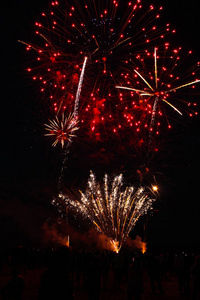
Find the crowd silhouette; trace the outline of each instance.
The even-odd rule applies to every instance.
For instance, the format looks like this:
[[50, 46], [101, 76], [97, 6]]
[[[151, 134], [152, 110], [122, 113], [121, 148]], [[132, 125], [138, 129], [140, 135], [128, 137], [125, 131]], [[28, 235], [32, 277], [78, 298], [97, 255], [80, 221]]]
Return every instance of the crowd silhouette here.
[[[24, 276], [29, 269], [33, 270], [40, 269], [42, 270], [39, 282], [37, 296], [37, 300], [54, 299], [76, 300], [76, 291], [81, 288], [85, 293], [83, 299], [94, 300], [100, 300], [102, 292], [108, 290], [112, 295], [112, 291], [119, 291], [125, 288], [122, 300], [133, 300], [154, 299], [152, 295], [160, 295], [160, 299], [168, 292], [165, 288], [165, 282], [172, 279], [171, 273], [176, 280], [179, 291], [179, 297], [187, 297], [187, 299], [197, 300], [200, 295], [200, 256], [181, 252], [170, 253], [141, 254], [140, 251], [128, 251], [117, 254], [109, 251], [81, 251], [62, 246], [55, 250], [51, 249], [47, 249], [43, 250], [35, 249], [28, 250], [22, 247], [18, 247], [9, 252], [1, 253], [0, 269], [2, 274], [3, 268], [6, 264], [10, 266], [10, 279], [5, 286], [1, 287], [1, 296], [2, 300], [24, 300], [23, 296], [23, 292], [26, 286]], [[146, 296], [146, 282], [149, 282], [150, 295]]]

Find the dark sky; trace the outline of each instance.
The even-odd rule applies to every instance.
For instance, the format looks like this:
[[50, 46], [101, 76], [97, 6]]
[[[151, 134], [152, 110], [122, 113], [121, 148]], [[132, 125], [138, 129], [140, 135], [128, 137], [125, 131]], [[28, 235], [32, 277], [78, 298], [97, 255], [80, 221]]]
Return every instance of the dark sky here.
[[[27, 62], [26, 52], [17, 39], [28, 39], [34, 29], [34, 22], [44, 8], [48, 6], [48, 1], [24, 0], [7, 0], [1, 5], [1, 32], [3, 36], [1, 40], [1, 133], [1, 146], [0, 150], [1, 164], [1, 177], [0, 192], [1, 202], [3, 206], [1, 222], [2, 226], [6, 221], [7, 227], [2, 231], [5, 238], [7, 230], [14, 235], [10, 224], [18, 224], [20, 228], [27, 225], [22, 226], [19, 220], [23, 218], [27, 219], [31, 209], [23, 206], [25, 202], [24, 197], [27, 198], [27, 203], [33, 203], [36, 211], [42, 207], [42, 212], [45, 205], [41, 199], [45, 198], [44, 192], [41, 197], [42, 189], [46, 190], [49, 196], [48, 183], [53, 181], [56, 187], [60, 160], [59, 152], [52, 149], [44, 137], [42, 127], [44, 115], [41, 109], [39, 95], [34, 84], [27, 76], [25, 70]], [[176, 131], [167, 144], [170, 150], [164, 161], [164, 167], [155, 163], [155, 170], [162, 173], [160, 181], [160, 198], [156, 206], [158, 210], [148, 221], [149, 235], [152, 243], [187, 245], [191, 244], [200, 247], [200, 227], [199, 212], [200, 160], [199, 154], [200, 146], [200, 135], [199, 130], [200, 120], [189, 121], [185, 129], [180, 125], [175, 128]], [[196, 59], [200, 61], [200, 37], [199, 1], [168, 0], [164, 5], [163, 15], [166, 20], [173, 24], [177, 31], [177, 39], [185, 48], [192, 49]], [[11, 198], [10, 203], [12, 208], [22, 202], [20, 213], [8, 213], [9, 205], [4, 202]], [[40, 224], [44, 221], [48, 214], [45, 210], [44, 215], [40, 214]], [[34, 197], [32, 191], [35, 187]], [[33, 217], [32, 222], [37, 222]]]

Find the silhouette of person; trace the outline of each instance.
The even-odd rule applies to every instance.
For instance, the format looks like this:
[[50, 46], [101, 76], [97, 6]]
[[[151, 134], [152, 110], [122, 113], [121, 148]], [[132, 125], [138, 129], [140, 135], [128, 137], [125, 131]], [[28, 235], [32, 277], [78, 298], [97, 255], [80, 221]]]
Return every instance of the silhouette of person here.
[[114, 288], [120, 289], [120, 284], [122, 280], [124, 268], [124, 257], [120, 254], [119, 253], [115, 255], [113, 261], [114, 278]]
[[156, 283], [159, 290], [160, 293], [164, 293], [164, 292], [161, 281], [161, 271], [160, 266], [159, 255], [151, 255], [149, 261], [149, 273], [150, 281], [152, 292], [153, 293], [155, 293], [155, 285]]
[[87, 270], [86, 268], [85, 275], [85, 281], [86, 287], [88, 294], [88, 299], [91, 300], [99, 300], [100, 295], [101, 283], [101, 271], [99, 259], [97, 255], [92, 254], [92, 255], [88, 257]]
[[200, 257], [198, 254], [195, 259], [195, 263], [192, 265], [191, 270], [192, 287], [192, 300], [196, 300], [198, 295], [200, 294]]
[[9, 282], [8, 281], [8, 285], [3, 288], [1, 292], [2, 298], [3, 300], [5, 299], [20, 300], [22, 299], [22, 295], [24, 287], [24, 280], [22, 275], [17, 274], [16, 270], [13, 270], [13, 276]]
[[188, 258], [184, 253], [178, 253], [180, 254], [176, 255], [174, 263], [175, 263], [175, 268], [179, 285], [179, 290], [181, 295], [186, 294], [188, 294], [190, 290], [190, 274], [189, 269], [190, 271], [190, 266]]
[[108, 254], [109, 253], [104, 253], [102, 256], [101, 262], [102, 266], [102, 279], [104, 288], [107, 288], [108, 286], [109, 277], [110, 263], [110, 258]]
[[86, 253], [81, 251], [76, 253], [76, 266], [75, 264], [76, 270], [76, 283], [78, 287], [81, 286], [82, 282], [84, 278], [83, 279], [84, 274], [86, 259]]
[[131, 263], [128, 269], [128, 276], [127, 295], [127, 300], [140, 300], [143, 289], [143, 275], [141, 266], [141, 262], [139, 257], [135, 257]]
[[47, 271], [46, 271], [42, 274], [40, 286], [39, 285], [38, 299], [41, 300], [47, 299], [50, 300], [61, 299], [72, 300], [73, 298], [73, 290], [72, 285], [70, 281], [70, 273], [71, 269], [70, 262], [70, 255], [69, 250], [67, 247], [63, 246], [56, 251], [55, 251], [52, 264]]

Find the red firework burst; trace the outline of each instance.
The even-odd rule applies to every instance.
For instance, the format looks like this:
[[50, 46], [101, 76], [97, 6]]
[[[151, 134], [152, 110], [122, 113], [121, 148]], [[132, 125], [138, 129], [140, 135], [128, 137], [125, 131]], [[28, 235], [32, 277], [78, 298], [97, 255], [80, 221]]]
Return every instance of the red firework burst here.
[[[121, 112], [124, 117], [124, 124], [133, 128], [140, 138], [147, 139], [152, 146], [152, 141], [161, 132], [163, 125], [167, 123], [167, 128], [171, 128], [170, 118], [177, 118], [176, 114], [180, 116], [187, 114], [191, 117], [197, 115], [197, 104], [195, 101], [198, 94], [193, 92], [195, 88], [200, 82], [200, 73], [199, 62], [187, 69], [187, 65], [186, 61], [181, 60], [180, 54], [181, 48], [170, 50], [167, 42], [164, 47], [154, 48], [154, 51], [146, 51], [145, 55], [137, 55], [137, 63], [130, 62], [129, 68], [125, 72], [121, 74], [122, 78], [121, 85], [115, 87], [120, 90], [121, 100]], [[188, 56], [193, 52], [189, 51]]]
[[48, 133], [44, 135], [49, 136], [56, 138], [55, 139], [55, 140], [52, 145], [52, 146], [56, 146], [59, 142], [63, 148], [65, 144], [69, 142], [72, 142], [72, 138], [75, 137], [75, 131], [79, 130], [78, 129], [77, 125], [78, 123], [77, 119], [72, 115], [70, 115], [67, 117], [66, 118], [63, 112], [62, 117], [60, 120], [56, 115], [56, 118], [53, 120], [49, 120], [49, 124], [45, 124], [45, 128], [48, 132]]
[[117, 134], [123, 125], [123, 119], [117, 114], [118, 110], [118, 105], [121, 103], [118, 91], [114, 87], [119, 81], [120, 75], [130, 61], [136, 53], [144, 54], [147, 45], [151, 45], [156, 41], [162, 41], [167, 33], [176, 32], [170, 28], [169, 24], [165, 27], [159, 26], [159, 18], [162, 7], [155, 9], [153, 5], [146, 6], [142, 4], [140, 0], [126, 2], [122, 1], [87, 1], [63, 1], [61, 5], [56, 1], [52, 2], [49, 13], [42, 13], [41, 21], [35, 22], [37, 38], [34, 38], [34, 43], [25, 43], [28, 51], [33, 50], [37, 54], [35, 63], [32, 68], [27, 68], [34, 74], [33, 79], [40, 82], [44, 100], [48, 98], [49, 109], [54, 111], [56, 115], [66, 112], [68, 113], [72, 112], [81, 69], [84, 55], [88, 57], [87, 70], [85, 74], [85, 83], [82, 90], [79, 111], [79, 117], [81, 121], [81, 126], [87, 129], [88, 134], [94, 136], [100, 140], [105, 133], [104, 138], [113, 134]]

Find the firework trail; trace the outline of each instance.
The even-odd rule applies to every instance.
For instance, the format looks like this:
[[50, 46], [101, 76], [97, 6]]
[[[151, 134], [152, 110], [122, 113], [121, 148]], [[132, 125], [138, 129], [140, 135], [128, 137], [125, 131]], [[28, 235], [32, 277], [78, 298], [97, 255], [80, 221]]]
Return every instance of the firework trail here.
[[79, 101], [82, 87], [83, 81], [85, 70], [86, 65], [87, 61], [87, 59], [89, 58], [85, 57], [81, 73], [80, 78], [78, 85], [76, 96], [75, 100], [74, 109], [73, 115], [75, 119], [78, 118], [78, 113]]
[[[65, 147], [63, 153], [62, 163], [61, 170], [58, 187], [59, 192], [61, 192], [62, 186], [62, 179], [64, 175], [65, 174], [63, 174], [66, 167], [67, 157], [68, 152], [69, 154], [69, 149], [71, 145], [72, 141], [72, 137], [76, 136], [72, 134], [72, 133], [79, 128], [76, 127], [78, 120], [78, 111], [79, 103], [81, 92], [81, 90], [83, 82], [85, 70], [87, 59], [87, 57], [85, 57], [81, 73], [78, 85], [75, 101], [73, 113], [71, 121], [70, 132], [71, 130], [70, 136], [68, 133], [68, 139]], [[64, 143], [65, 141], [61, 140], [62, 146], [64, 147]]]
[[123, 178], [122, 174], [114, 177], [112, 182], [108, 177], [106, 173], [103, 184], [97, 182], [94, 174], [90, 171], [90, 176], [88, 182], [88, 187], [84, 193], [80, 190], [81, 200], [73, 200], [61, 193], [58, 198], [53, 200], [53, 204], [59, 207], [60, 211], [68, 207], [77, 213], [81, 213], [82, 216], [92, 222], [96, 230], [110, 238], [112, 245], [116, 252], [118, 252], [141, 215], [145, 214], [149, 210], [156, 198], [156, 188], [152, 186], [151, 188], [141, 186], [137, 188], [131, 187], [133, 186], [123, 188]]
[[69, 146], [72, 142], [72, 138], [75, 137], [74, 131], [78, 130], [79, 128], [77, 127], [78, 121], [78, 111], [79, 103], [84, 76], [85, 69], [87, 60], [87, 56], [84, 60], [84, 62], [79, 81], [74, 105], [73, 113], [70, 113], [68, 117], [67, 116], [66, 118], [64, 113], [62, 113], [62, 116], [60, 121], [58, 114], [55, 118], [55, 120], [49, 120], [49, 124], [45, 124], [46, 129], [49, 133], [44, 135], [47, 136], [55, 136], [56, 138], [55, 142], [51, 145], [55, 146], [59, 143], [61, 143], [62, 147], [63, 148], [65, 144], [69, 144]]

